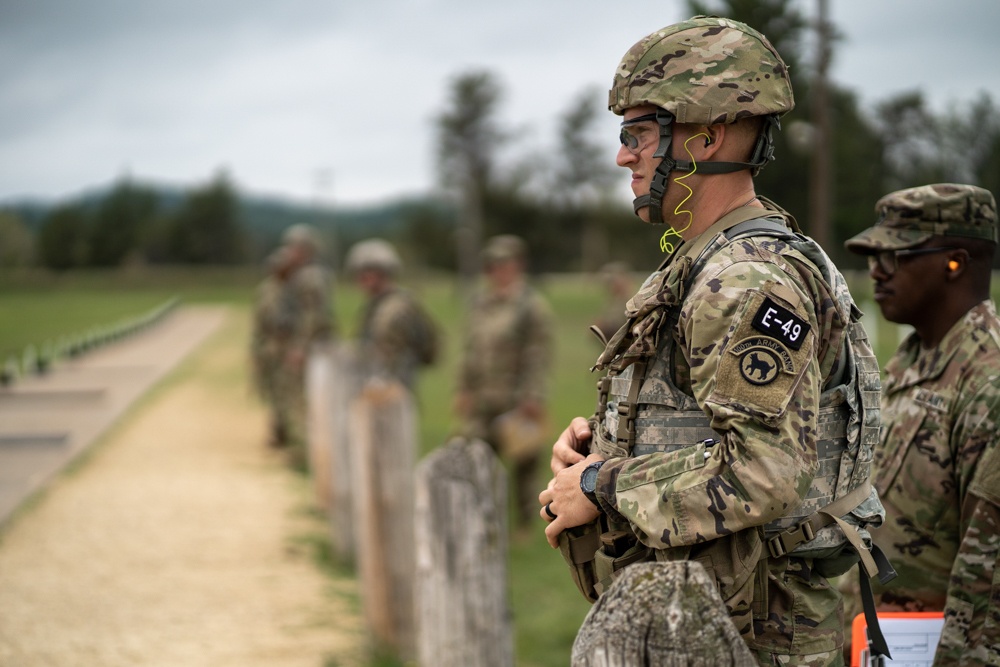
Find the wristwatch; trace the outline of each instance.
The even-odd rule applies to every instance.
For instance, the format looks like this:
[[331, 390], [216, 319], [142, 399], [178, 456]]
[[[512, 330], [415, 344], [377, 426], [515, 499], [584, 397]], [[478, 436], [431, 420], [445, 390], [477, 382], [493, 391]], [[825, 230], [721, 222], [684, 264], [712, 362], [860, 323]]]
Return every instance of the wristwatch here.
[[588, 465], [583, 471], [580, 480], [580, 486], [583, 493], [599, 510], [600, 506], [596, 494], [596, 489], [599, 470], [603, 465], [605, 461], [597, 461]]

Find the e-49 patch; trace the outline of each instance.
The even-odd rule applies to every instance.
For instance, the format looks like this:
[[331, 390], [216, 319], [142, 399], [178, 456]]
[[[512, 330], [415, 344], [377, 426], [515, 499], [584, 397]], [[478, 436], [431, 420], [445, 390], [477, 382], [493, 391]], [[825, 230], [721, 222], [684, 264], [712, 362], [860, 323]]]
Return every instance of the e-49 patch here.
[[793, 350], [799, 350], [802, 346], [810, 329], [810, 324], [791, 311], [779, 305], [769, 298], [765, 298], [759, 307], [752, 321], [753, 328], [766, 335], [780, 341]]

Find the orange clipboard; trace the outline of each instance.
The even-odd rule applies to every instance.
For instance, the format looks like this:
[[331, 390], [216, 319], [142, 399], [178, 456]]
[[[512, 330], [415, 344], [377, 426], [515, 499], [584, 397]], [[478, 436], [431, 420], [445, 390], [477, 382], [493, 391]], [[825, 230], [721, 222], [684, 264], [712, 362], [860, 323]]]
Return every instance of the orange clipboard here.
[[[879, 625], [893, 659], [884, 661], [883, 665], [890, 666], [894, 664], [931, 667], [944, 622], [943, 612], [878, 612]], [[869, 648], [866, 622], [864, 614], [857, 614], [852, 623], [851, 667], [874, 667]]]

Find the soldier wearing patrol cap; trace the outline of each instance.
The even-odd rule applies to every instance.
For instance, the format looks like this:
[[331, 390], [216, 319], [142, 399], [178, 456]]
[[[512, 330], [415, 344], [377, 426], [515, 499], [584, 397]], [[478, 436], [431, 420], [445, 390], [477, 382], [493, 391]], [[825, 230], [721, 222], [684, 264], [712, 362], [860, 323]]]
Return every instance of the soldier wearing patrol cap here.
[[551, 311], [545, 300], [525, 279], [526, 243], [520, 237], [504, 234], [488, 239], [482, 254], [486, 283], [473, 298], [467, 315], [465, 337], [454, 406], [465, 436], [483, 439], [511, 466], [517, 509], [517, 523], [523, 526], [535, 520], [539, 456], [543, 441], [548, 381], [553, 354]]
[[945, 611], [945, 623], [934, 665], [1000, 665], [1000, 568], [1000, 453], [1000, 321], [990, 297], [991, 268], [997, 241], [997, 207], [991, 192], [971, 185], [935, 184], [892, 192], [876, 202], [877, 224], [846, 242], [847, 249], [868, 257], [876, 302], [887, 320], [915, 328], [885, 368], [882, 402], [882, 440], [873, 464], [873, 479], [886, 510], [886, 522], [875, 534], [875, 541], [885, 550], [900, 576], [877, 592], [880, 611]]
[[374, 365], [375, 372], [397, 379], [408, 388], [413, 389], [417, 371], [421, 366], [433, 363], [437, 348], [437, 331], [429, 317], [412, 294], [398, 286], [397, 279], [402, 267], [402, 263], [394, 247], [384, 239], [368, 239], [353, 246], [347, 256], [346, 267], [367, 298], [362, 317], [359, 337], [365, 359]]
[[756, 194], [753, 177], [773, 156], [772, 134], [795, 102], [783, 60], [764, 36], [743, 23], [716, 17], [697, 17], [649, 34], [627, 52], [614, 74], [608, 107], [622, 118], [617, 164], [630, 170], [635, 212], [643, 221], [667, 225], [662, 245], [671, 255], [628, 302], [624, 321], [594, 366], [608, 373], [599, 383], [598, 408], [592, 419], [575, 418], [553, 446], [551, 483], [539, 496], [549, 544], [560, 547], [582, 592], [592, 601], [611, 584], [619, 570], [641, 560], [688, 560], [700, 562], [715, 580], [732, 619], [760, 665], [842, 665], [842, 597], [827, 578], [844, 573], [862, 558], [867, 573], [877, 572], [867, 529], [882, 522], [882, 508], [867, 476], [878, 429], [878, 368], [844, 279], [819, 245], [799, 232], [792, 216]]

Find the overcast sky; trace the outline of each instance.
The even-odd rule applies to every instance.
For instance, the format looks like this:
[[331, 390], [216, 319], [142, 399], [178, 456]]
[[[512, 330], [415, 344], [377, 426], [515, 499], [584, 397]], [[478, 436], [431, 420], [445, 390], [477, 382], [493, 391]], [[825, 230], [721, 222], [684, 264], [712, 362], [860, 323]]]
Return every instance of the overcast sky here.
[[[620, 3], [603, 0], [507, 0], [487, 4], [449, 0], [97, 0], [0, 0], [0, 202], [25, 196], [61, 198], [110, 182], [123, 175], [184, 186], [204, 183], [224, 167], [241, 192], [353, 205], [429, 191], [435, 182], [433, 121], [446, 104], [449, 83], [457, 74], [480, 68], [494, 72], [504, 87], [503, 121], [521, 129], [522, 145], [544, 151], [552, 146], [553, 122], [582, 91], [592, 88], [603, 97], [620, 56], [645, 33], [687, 17], [682, 0]], [[994, 31], [1000, 23], [1000, 1], [830, 0], [831, 17], [845, 38], [837, 46], [832, 75], [839, 85], [855, 90], [867, 105], [904, 90], [921, 89], [936, 108], [968, 101], [984, 90], [1000, 103], [1000, 47]], [[606, 111], [608, 160], [616, 150], [616, 119]], [[804, 11], [813, 13], [815, 0], [798, 0]]]

